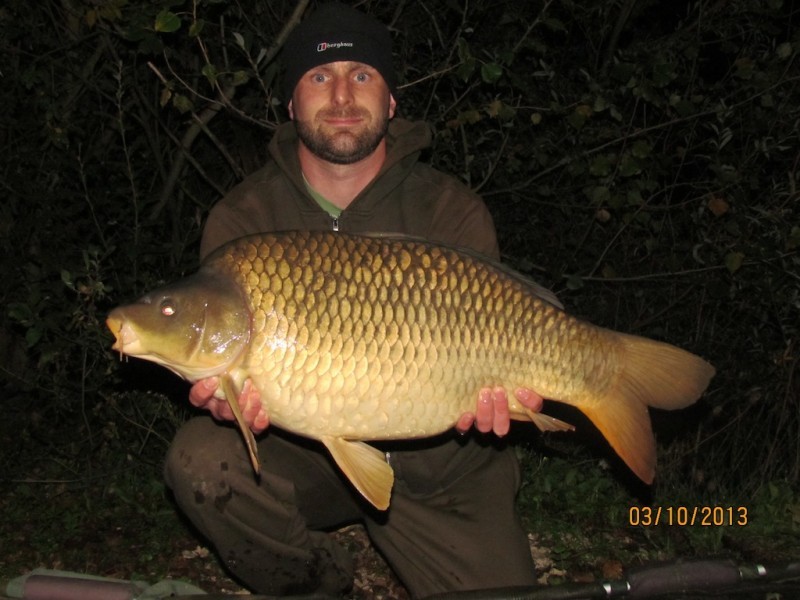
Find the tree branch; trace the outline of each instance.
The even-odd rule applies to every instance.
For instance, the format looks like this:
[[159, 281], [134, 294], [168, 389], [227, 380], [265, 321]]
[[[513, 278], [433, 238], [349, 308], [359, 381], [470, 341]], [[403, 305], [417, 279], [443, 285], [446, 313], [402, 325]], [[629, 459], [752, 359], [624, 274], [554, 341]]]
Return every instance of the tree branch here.
[[[181, 140], [178, 152], [165, 181], [157, 202], [150, 214], [150, 218], [154, 220], [158, 218], [171, 197], [176, 184], [183, 169], [191, 147], [197, 137], [201, 132], [206, 131], [209, 123], [220, 111], [225, 106], [230, 106], [230, 101], [235, 93], [235, 84], [229, 83], [221, 87], [217, 86], [218, 91], [216, 99], [210, 101], [209, 105], [198, 114], [194, 115], [194, 122], [187, 130]], [[263, 64], [269, 64], [277, 55], [290, 33], [299, 22], [310, 0], [299, 0], [292, 14], [275, 39], [267, 54], [267, 59]], [[241, 169], [235, 168], [236, 176], [243, 177]], [[221, 149], [224, 156], [229, 157], [229, 153]], [[151, 69], [157, 70], [149, 62]]]

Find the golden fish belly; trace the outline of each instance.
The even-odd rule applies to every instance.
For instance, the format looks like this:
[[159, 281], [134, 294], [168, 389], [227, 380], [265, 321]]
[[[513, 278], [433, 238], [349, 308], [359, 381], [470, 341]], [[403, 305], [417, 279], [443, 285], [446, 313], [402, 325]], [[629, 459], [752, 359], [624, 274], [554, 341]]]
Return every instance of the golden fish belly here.
[[478, 390], [483, 386], [530, 387], [545, 396], [567, 402], [581, 397], [589, 381], [612, 380], [616, 343], [604, 336], [604, 330], [576, 320], [539, 298], [523, 280], [469, 256], [429, 244], [401, 241], [393, 242], [316, 233], [312, 238], [260, 236], [231, 247], [217, 262], [217, 268], [232, 269], [251, 302], [254, 335], [242, 371], [253, 379], [274, 424], [310, 437], [336, 436], [351, 439], [392, 439], [430, 436], [450, 428], [464, 411], [473, 410]]

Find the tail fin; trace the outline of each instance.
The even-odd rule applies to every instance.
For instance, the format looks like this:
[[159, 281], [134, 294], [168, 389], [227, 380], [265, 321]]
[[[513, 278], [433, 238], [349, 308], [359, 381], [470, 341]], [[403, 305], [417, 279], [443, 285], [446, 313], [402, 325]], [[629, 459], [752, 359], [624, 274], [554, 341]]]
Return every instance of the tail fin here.
[[614, 449], [636, 475], [646, 483], [652, 483], [655, 474], [656, 452], [647, 406], [669, 410], [684, 408], [695, 402], [707, 387], [715, 371], [711, 365], [697, 356], [671, 345], [635, 336], [608, 331], [612, 335], [617, 336], [622, 352], [620, 356], [621, 368], [616, 378], [600, 397], [588, 398], [576, 405], [596, 426]]

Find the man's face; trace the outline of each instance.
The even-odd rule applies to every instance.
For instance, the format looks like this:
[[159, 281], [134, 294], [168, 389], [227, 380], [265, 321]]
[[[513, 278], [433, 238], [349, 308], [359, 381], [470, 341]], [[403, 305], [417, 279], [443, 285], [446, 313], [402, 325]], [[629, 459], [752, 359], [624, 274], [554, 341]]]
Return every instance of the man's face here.
[[324, 64], [307, 71], [296, 85], [289, 107], [290, 115], [295, 122], [300, 140], [312, 153], [325, 160], [337, 164], [352, 164], [369, 156], [378, 146], [386, 134], [389, 120], [394, 116], [396, 103], [379, 71], [363, 63], [342, 61]]

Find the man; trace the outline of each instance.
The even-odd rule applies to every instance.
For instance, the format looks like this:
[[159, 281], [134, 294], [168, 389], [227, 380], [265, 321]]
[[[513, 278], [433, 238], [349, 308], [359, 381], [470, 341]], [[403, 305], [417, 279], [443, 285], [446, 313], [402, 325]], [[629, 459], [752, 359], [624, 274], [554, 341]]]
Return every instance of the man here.
[[[381, 444], [397, 475], [391, 505], [385, 513], [371, 508], [343, 478], [321, 445], [273, 429], [257, 442], [263, 470], [260, 480], [255, 480], [237, 431], [204, 416], [193, 419], [178, 432], [166, 460], [165, 475], [179, 506], [211, 542], [230, 572], [259, 594], [340, 593], [352, 586], [353, 569], [350, 555], [325, 532], [348, 523], [362, 522], [375, 543], [415, 598], [446, 591], [535, 584], [535, 577], [527, 540], [513, 506], [520, 477], [513, 452], [497, 448], [477, 434], [465, 435], [474, 423], [478, 431], [504, 435], [510, 427], [506, 391], [486, 388], [479, 393], [475, 414], [463, 414], [454, 433], [423, 441]], [[289, 112], [293, 122], [279, 127], [269, 146], [272, 161], [238, 185], [210, 213], [201, 244], [201, 256], [239, 236], [266, 230], [331, 229], [357, 233], [385, 231], [406, 233], [447, 244], [467, 247], [497, 258], [499, 253], [493, 223], [483, 202], [462, 184], [418, 161], [420, 151], [431, 143], [426, 125], [395, 119], [397, 89], [391, 63], [391, 40], [387, 28], [362, 13], [339, 4], [325, 5], [293, 31], [284, 49]], [[222, 421], [233, 418], [228, 405], [216, 397], [217, 381], [211, 378], [194, 384], [189, 399]], [[261, 407], [257, 392], [247, 382], [239, 400], [246, 419], [256, 434], [265, 431], [270, 418]], [[529, 390], [514, 391], [526, 406], [539, 411], [543, 399]]]

